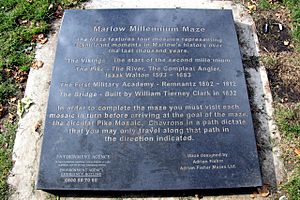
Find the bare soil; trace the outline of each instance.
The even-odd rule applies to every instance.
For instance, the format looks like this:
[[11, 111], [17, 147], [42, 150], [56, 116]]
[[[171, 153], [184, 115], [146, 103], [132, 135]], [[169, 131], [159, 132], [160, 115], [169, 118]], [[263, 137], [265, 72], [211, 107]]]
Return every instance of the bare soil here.
[[[295, 103], [299, 101], [300, 97], [300, 80], [299, 82], [300, 74], [300, 53], [296, 52], [291, 33], [290, 21], [291, 23], [290, 15], [287, 9], [281, 7], [275, 10], [261, 11], [256, 12], [254, 16], [260, 45], [261, 56], [267, 60], [264, 64], [267, 70], [269, 80], [273, 97], [275, 101], [283, 103]], [[273, 60], [273, 62], [269, 61]]]

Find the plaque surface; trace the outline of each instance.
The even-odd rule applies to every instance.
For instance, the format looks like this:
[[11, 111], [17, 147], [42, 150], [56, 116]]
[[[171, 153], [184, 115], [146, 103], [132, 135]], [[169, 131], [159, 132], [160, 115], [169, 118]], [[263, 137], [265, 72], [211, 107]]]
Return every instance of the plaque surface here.
[[134, 191], [204, 189], [253, 187], [262, 185], [255, 138], [245, 80], [234, 23], [231, 10], [156, 9], [128, 9], [122, 10], [94, 10], [66, 11], [60, 31], [50, 90], [43, 140], [37, 188], [45, 190], [88, 190], [111, 191]]

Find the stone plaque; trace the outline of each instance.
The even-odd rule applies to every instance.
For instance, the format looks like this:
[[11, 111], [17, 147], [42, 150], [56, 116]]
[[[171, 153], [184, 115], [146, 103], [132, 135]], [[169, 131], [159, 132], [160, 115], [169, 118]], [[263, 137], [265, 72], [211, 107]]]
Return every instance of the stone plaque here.
[[245, 80], [235, 28], [231, 10], [161, 9], [113, 9], [111, 10], [96, 10], [66, 11], [60, 31], [46, 117], [37, 187], [44, 190], [80, 190], [125, 191], [178, 190], [257, 187], [262, 184], [251, 115]]

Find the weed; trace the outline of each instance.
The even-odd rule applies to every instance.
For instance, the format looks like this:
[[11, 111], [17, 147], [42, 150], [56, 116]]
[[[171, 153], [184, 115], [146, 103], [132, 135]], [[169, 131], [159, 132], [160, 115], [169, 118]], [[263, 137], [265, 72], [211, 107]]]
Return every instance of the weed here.
[[29, 72], [30, 68], [29, 66], [21, 66], [20, 69], [20, 71], [27, 72]]
[[264, 54], [263, 56], [262, 54], [261, 60], [266, 68], [271, 69], [272, 69], [277, 66], [279, 65], [279, 61], [277, 57], [275, 56], [277, 55], [271, 54]]

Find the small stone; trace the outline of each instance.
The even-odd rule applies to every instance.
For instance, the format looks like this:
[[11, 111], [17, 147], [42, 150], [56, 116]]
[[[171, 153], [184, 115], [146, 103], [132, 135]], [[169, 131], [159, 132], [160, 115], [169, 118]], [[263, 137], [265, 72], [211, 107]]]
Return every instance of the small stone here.
[[18, 20], [18, 23], [21, 25], [27, 24], [28, 22], [28, 20]]
[[290, 42], [286, 40], [286, 41], [283, 42], [285, 46], [287, 46], [291, 43]]
[[29, 47], [24, 50], [25, 52], [26, 53], [27, 53], [33, 50], [33, 47], [31, 46]]
[[269, 31], [269, 24], [267, 23], [265, 23], [263, 28], [263, 32], [266, 33], [270, 32]]
[[51, 10], [53, 8], [53, 4], [50, 4], [48, 8], [48, 10]]
[[288, 200], [288, 198], [284, 195], [280, 197], [279, 200]]

